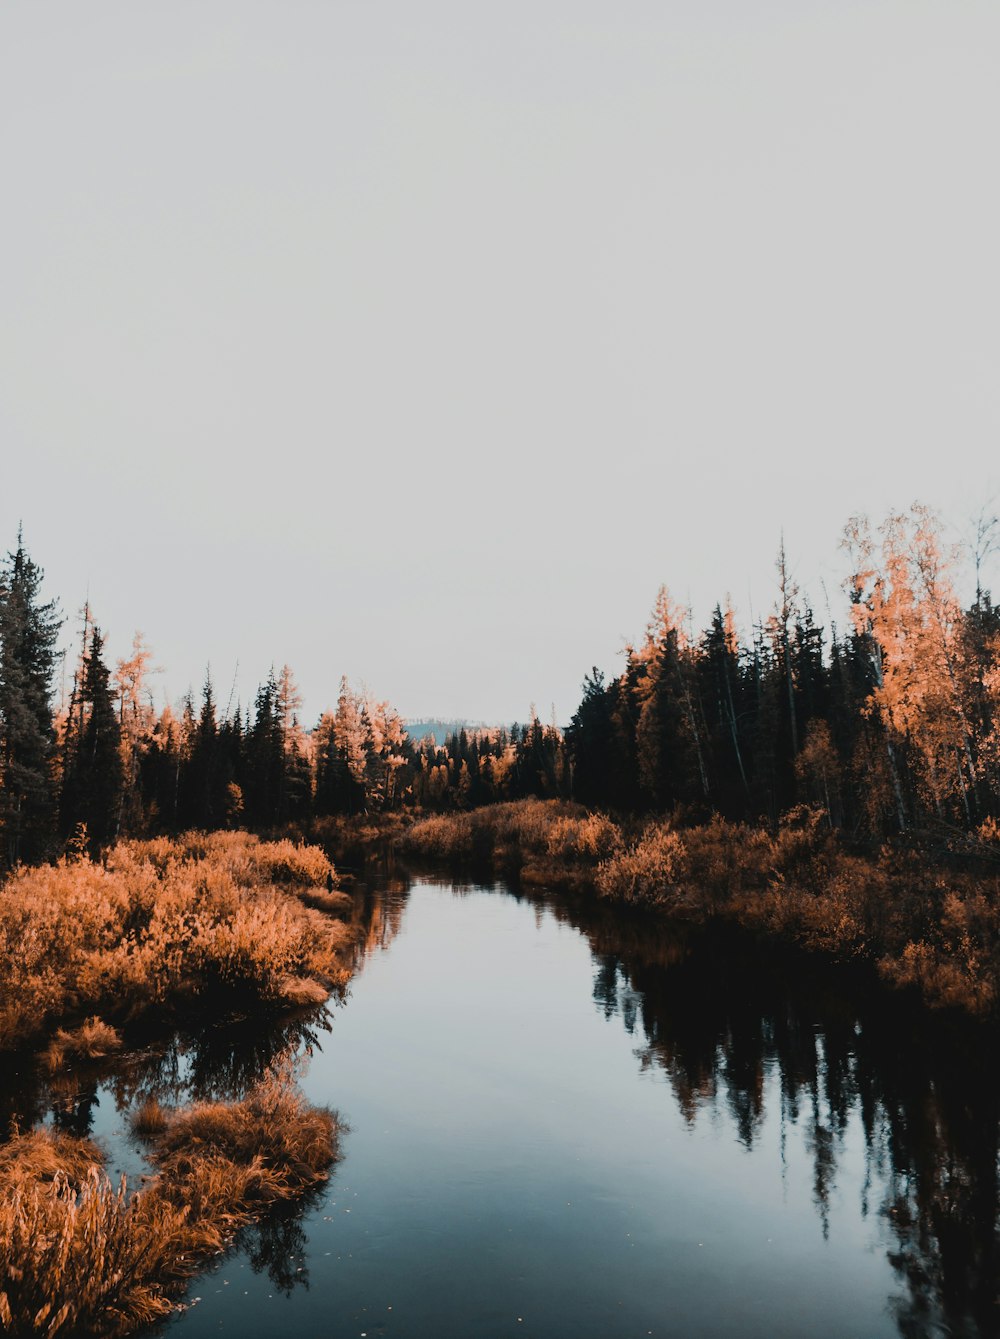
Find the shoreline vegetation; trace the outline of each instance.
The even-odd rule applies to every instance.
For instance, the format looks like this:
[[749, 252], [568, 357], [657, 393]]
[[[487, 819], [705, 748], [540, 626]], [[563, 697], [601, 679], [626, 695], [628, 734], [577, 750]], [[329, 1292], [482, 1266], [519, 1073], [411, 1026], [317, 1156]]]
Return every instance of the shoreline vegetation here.
[[[616, 818], [568, 801], [530, 798], [452, 813], [341, 816], [312, 823], [307, 835], [358, 861], [387, 850], [454, 871], [488, 869], [528, 885], [565, 889], [603, 905], [645, 908], [669, 920], [727, 923], [839, 959], [871, 964], [888, 985], [917, 990], [928, 1005], [995, 1020], [1000, 960], [1000, 839], [989, 827], [932, 860], [916, 840], [850, 852], [822, 809], [801, 807], [776, 832], [719, 818], [685, 828], [668, 819]], [[128, 1050], [130, 1032], [209, 1010], [215, 1018], [266, 1018], [317, 1007], [348, 982], [358, 932], [350, 922], [353, 901], [324, 851], [286, 835], [270, 841], [245, 832], [190, 833], [178, 837], [120, 842], [95, 861], [82, 852], [46, 866], [19, 869], [0, 888], [0, 951], [9, 970], [0, 981], [0, 1050], [29, 1046], [41, 1071], [56, 1075], [110, 1062]], [[172, 1106], [148, 1097], [130, 1111], [130, 1129], [145, 1146], [152, 1177], [138, 1190], [107, 1178], [100, 1150], [90, 1140], [48, 1127], [10, 1134], [0, 1153], [0, 1333], [126, 1335], [176, 1310], [192, 1277], [230, 1244], [239, 1230], [322, 1183], [339, 1154], [337, 1116], [307, 1104], [292, 1082], [290, 1061], [280, 1061], [240, 1099]]]
[[119, 1027], [155, 1010], [160, 1020], [198, 1007], [231, 1014], [320, 1004], [349, 980], [353, 931], [335, 916], [350, 906], [350, 897], [336, 888], [333, 867], [320, 849], [286, 840], [266, 842], [246, 833], [226, 832], [118, 843], [97, 863], [85, 855], [14, 872], [0, 888], [0, 1051], [20, 1046], [66, 1023], [77, 1030], [56, 1034], [51, 1045], [86, 1054], [93, 1046], [114, 1045], [109, 1033], [98, 1039], [99, 1023]]
[[466, 812], [424, 817], [399, 832], [398, 845], [404, 856], [462, 867], [488, 867], [526, 883], [589, 892], [612, 904], [646, 907], [674, 920], [727, 922], [840, 960], [870, 963], [890, 987], [914, 989], [930, 1007], [957, 1009], [980, 1019], [996, 1019], [1000, 997], [1000, 833], [990, 824], [974, 841], [961, 837], [948, 857], [917, 844], [887, 843], [874, 852], [847, 850], [822, 810], [804, 807], [788, 816], [776, 832], [719, 818], [698, 826], [676, 827], [669, 819], [621, 821], [564, 801], [525, 800]]
[[[266, 842], [246, 833], [188, 834], [181, 838], [119, 843], [98, 864], [84, 855], [16, 873], [0, 888], [0, 1050], [33, 1046], [38, 1066], [54, 1075], [100, 1063], [124, 1049], [130, 1028], [154, 1019], [158, 1027], [201, 1010], [218, 1020], [249, 1015], [256, 1018], [319, 1006], [346, 987], [357, 933], [340, 917], [352, 906], [323, 851], [286, 840]], [[131, 1132], [147, 1144], [147, 1160], [156, 1173], [141, 1189], [111, 1184], [95, 1143], [49, 1127], [17, 1132], [0, 1145], [0, 1333], [19, 1335], [124, 1335], [173, 1311], [189, 1279], [229, 1245], [238, 1230], [267, 1216], [277, 1204], [299, 1199], [324, 1180], [339, 1151], [336, 1115], [308, 1104], [294, 1086], [290, 1061], [280, 1061], [240, 1100], [170, 1108], [148, 1099], [131, 1112]]]
[[161, 1319], [182, 1305], [178, 1299], [192, 1277], [230, 1245], [237, 1231], [265, 1217], [278, 1204], [298, 1199], [325, 1181], [338, 1155], [338, 1120], [333, 1113], [310, 1106], [295, 1089], [287, 1069], [266, 1077], [240, 1102], [199, 1103], [180, 1111], [137, 1112], [136, 1132], [145, 1139], [155, 1174], [139, 1191], [130, 1191], [124, 1177], [116, 1187], [104, 1171], [102, 1154], [94, 1143], [45, 1128], [14, 1137], [0, 1149], [0, 1330], [11, 1335], [125, 1335]]

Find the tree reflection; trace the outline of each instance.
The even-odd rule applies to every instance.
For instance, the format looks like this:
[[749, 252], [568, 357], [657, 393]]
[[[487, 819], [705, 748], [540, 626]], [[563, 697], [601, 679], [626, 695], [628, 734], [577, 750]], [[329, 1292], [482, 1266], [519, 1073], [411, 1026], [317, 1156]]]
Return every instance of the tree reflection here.
[[308, 1239], [300, 1221], [307, 1207], [303, 1202], [292, 1205], [280, 1205], [266, 1218], [241, 1230], [234, 1243], [234, 1248], [245, 1253], [253, 1271], [258, 1274], [266, 1272], [275, 1290], [289, 1297], [296, 1287], [309, 1288], [309, 1275], [307, 1261]]
[[852, 1120], [864, 1131], [865, 1167], [862, 1213], [877, 1216], [902, 1289], [892, 1303], [900, 1333], [908, 1339], [940, 1332], [958, 1336], [1000, 1333], [1000, 1211], [998, 1177], [1000, 1086], [994, 1066], [996, 1035], [963, 1020], [935, 1017], [843, 965], [834, 967], [730, 935], [689, 928], [672, 931], [647, 918], [562, 899], [545, 903], [552, 914], [583, 931], [594, 955], [594, 1003], [606, 1017], [618, 1016], [644, 1038], [636, 1053], [642, 1069], [663, 1074], [686, 1121], [693, 1124], [703, 1111], [727, 1110], [746, 1148], [758, 1141], [767, 1102], [779, 1101], [781, 1128], [800, 1127], [811, 1163], [813, 1200], [824, 1237], [829, 1234], [831, 1200]]

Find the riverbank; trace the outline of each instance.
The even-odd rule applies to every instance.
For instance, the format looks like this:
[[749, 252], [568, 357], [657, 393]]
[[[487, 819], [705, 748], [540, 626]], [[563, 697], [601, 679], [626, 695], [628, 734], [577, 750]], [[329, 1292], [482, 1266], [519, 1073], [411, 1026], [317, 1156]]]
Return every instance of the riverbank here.
[[140, 1191], [131, 1194], [124, 1178], [116, 1187], [105, 1173], [102, 1151], [94, 1143], [46, 1128], [19, 1135], [0, 1148], [0, 1330], [9, 1335], [126, 1335], [171, 1313], [189, 1279], [228, 1247], [237, 1231], [270, 1213], [275, 1205], [299, 1198], [324, 1181], [338, 1153], [336, 1118], [331, 1112], [311, 1107], [295, 1089], [287, 1072], [263, 1079], [241, 1102], [197, 1104], [183, 1111], [140, 1108], [134, 1118], [136, 1133], [145, 1140], [155, 1175]]
[[84, 858], [17, 871], [0, 889], [0, 1051], [50, 1037], [56, 1027], [77, 1029], [65, 1046], [86, 1051], [95, 1020], [120, 1028], [154, 1011], [160, 1019], [195, 1009], [221, 1016], [245, 1010], [272, 1010], [322, 1003], [332, 991], [343, 988], [349, 976], [352, 929], [341, 919], [351, 900], [336, 889], [335, 871], [321, 850], [287, 841], [264, 842], [246, 833], [190, 834], [177, 838], [121, 842], [100, 863]]
[[646, 906], [674, 919], [728, 921], [836, 958], [870, 962], [889, 985], [916, 990], [931, 1007], [955, 1008], [980, 1018], [996, 1017], [1000, 997], [1000, 848], [992, 831], [984, 833], [978, 846], [950, 856], [917, 843], [886, 845], [876, 852], [852, 852], [829, 827], [822, 812], [804, 809], [793, 813], [777, 833], [719, 819], [698, 827], [676, 828], [665, 820], [625, 825], [567, 802], [528, 800], [426, 818], [399, 832], [398, 848], [410, 857], [449, 864], [487, 864], [525, 883], [586, 890], [612, 903]]
[[[178, 839], [120, 843], [100, 863], [80, 859], [18, 872], [0, 890], [0, 1051], [17, 1047], [39, 1071], [75, 1083], [89, 1068], [126, 1054], [132, 1032], [199, 1016], [217, 1022], [248, 1016], [262, 1021], [316, 1007], [347, 986], [357, 933], [346, 918], [352, 904], [323, 851], [288, 841], [265, 842], [243, 833], [190, 834]], [[151, 1178], [141, 1191], [110, 1183], [102, 1152], [91, 1140], [45, 1126], [11, 1134], [0, 1148], [0, 1329], [7, 1334], [126, 1334], [172, 1311], [188, 1279], [230, 1243], [237, 1231], [322, 1183], [338, 1154], [336, 1117], [308, 1104], [296, 1090], [288, 1067], [280, 1062], [239, 1099], [174, 1107], [143, 1100], [131, 1114], [132, 1133], [145, 1144]]]

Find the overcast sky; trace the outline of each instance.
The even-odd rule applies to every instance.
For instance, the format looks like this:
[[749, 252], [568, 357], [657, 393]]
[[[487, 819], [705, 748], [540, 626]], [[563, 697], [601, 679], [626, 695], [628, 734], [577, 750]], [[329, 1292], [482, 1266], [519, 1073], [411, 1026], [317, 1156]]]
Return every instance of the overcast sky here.
[[931, 502], [960, 525], [998, 485], [1000, 406], [1000, 7], [995, 0], [502, 0], [316, 0], [4, 1], [0, 13], [0, 548], [13, 546], [18, 523], [68, 616], [89, 596], [115, 657], [141, 627], [165, 670], [160, 688], [174, 699], [211, 669], [224, 704], [237, 662], [244, 703], [272, 664], [292, 664], [312, 722], [346, 672], [407, 713], [524, 720], [531, 702], [567, 720], [591, 664], [617, 673], [623, 639], [639, 637], [661, 581], [703, 621], [729, 590], [746, 621], [773, 601], [773, 562], [782, 527], [793, 569], [825, 620], [821, 580], [840, 607], [838, 536], [849, 514]]

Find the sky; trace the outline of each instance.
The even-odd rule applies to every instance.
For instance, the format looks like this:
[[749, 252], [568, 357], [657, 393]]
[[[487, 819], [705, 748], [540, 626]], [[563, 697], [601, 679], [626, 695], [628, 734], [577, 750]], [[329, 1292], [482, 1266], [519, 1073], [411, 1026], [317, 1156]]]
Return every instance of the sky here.
[[592, 664], [617, 674], [626, 640], [640, 638], [661, 582], [702, 626], [728, 591], [745, 625], [770, 609], [782, 533], [793, 573], [824, 622], [843, 613], [841, 530], [852, 513], [881, 517], [918, 499], [944, 511], [957, 537], [1000, 489], [1000, 159], [1000, 9], [995, 0], [483, 0], [87, 0], [3, 0], [0, 28], [0, 551], [14, 546], [19, 523], [74, 636], [76, 612], [88, 597], [114, 659], [141, 628], [156, 654], [160, 698], [198, 691], [209, 664], [219, 700], [249, 700], [271, 666], [292, 665], [312, 723], [346, 674], [409, 716], [524, 721], [531, 705], [567, 721]]

